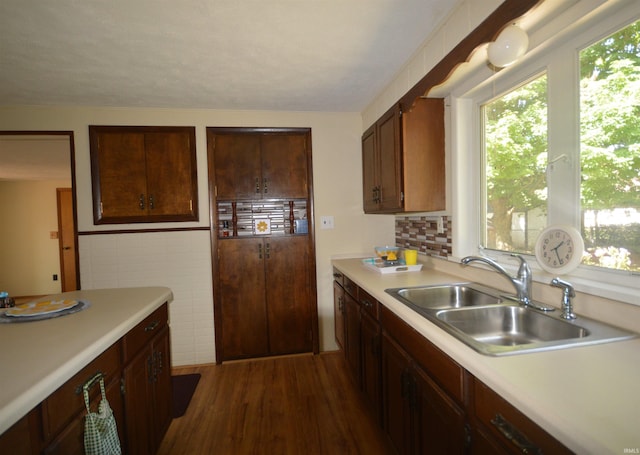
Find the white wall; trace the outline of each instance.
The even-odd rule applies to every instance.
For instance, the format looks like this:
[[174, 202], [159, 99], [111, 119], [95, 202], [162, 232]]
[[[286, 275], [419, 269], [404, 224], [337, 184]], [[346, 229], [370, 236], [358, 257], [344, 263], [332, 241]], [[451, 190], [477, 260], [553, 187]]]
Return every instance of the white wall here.
[[[315, 217], [332, 214], [335, 218], [335, 230], [322, 230], [316, 227], [316, 250], [320, 336], [321, 350], [334, 350], [332, 277], [330, 260], [332, 256], [354, 253], [370, 253], [374, 245], [394, 242], [394, 216], [367, 216], [362, 213], [361, 137], [362, 123], [359, 113], [325, 113], [234, 111], [123, 108], [31, 106], [0, 107], [0, 124], [4, 130], [68, 130], [74, 131], [79, 231], [103, 231], [107, 229], [137, 229], [167, 227], [209, 227], [206, 138], [206, 126], [307, 127], [312, 128], [312, 147]], [[93, 226], [88, 127], [92, 125], [183, 125], [196, 127], [200, 222], [145, 225]], [[168, 284], [174, 289], [175, 299], [171, 306], [173, 357], [173, 365], [214, 362], [209, 235], [207, 230], [181, 233], [105, 234], [80, 236], [80, 267], [82, 288]]]
[[363, 125], [365, 129], [374, 122], [406, 93], [463, 39], [493, 12], [504, 0], [461, 0], [458, 6], [436, 31], [429, 36], [408, 62], [400, 70], [394, 79], [369, 105], [362, 113]]

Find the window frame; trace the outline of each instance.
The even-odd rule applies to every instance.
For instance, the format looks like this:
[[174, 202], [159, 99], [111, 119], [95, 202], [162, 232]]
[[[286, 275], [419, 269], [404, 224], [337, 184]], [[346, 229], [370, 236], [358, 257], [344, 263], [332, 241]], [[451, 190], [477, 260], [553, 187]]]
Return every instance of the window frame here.
[[[483, 131], [481, 106], [546, 72], [547, 76], [549, 163], [569, 151], [569, 166], [555, 166], [558, 178], [548, 181], [549, 200], [547, 224], [562, 223], [580, 227], [580, 147], [579, 54], [581, 50], [640, 19], [640, 2], [629, 1], [591, 15], [557, 37], [537, 38], [544, 44], [531, 50], [522, 62], [491, 75], [473, 76], [461, 83], [457, 93], [454, 89], [449, 97], [452, 133], [452, 162], [455, 172], [452, 178], [456, 196], [451, 206], [454, 217], [464, 229], [454, 227], [453, 260], [472, 254], [478, 254], [481, 249], [485, 197], [483, 148], [481, 142]], [[564, 276], [580, 291], [633, 304], [640, 305], [637, 296], [640, 290], [639, 273], [581, 265], [573, 272]], [[515, 264], [505, 251], [483, 249], [482, 253], [502, 263], [507, 270], [515, 271]], [[534, 272], [534, 280], [547, 284], [553, 276], [542, 270], [533, 255], [524, 255]], [[530, 36], [532, 43], [537, 39]]]

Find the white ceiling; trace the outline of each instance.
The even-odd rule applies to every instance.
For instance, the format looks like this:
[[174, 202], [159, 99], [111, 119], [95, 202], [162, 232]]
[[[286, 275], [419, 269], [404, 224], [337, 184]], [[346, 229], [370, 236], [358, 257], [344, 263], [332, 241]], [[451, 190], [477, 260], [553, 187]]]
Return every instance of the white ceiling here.
[[0, 135], [0, 181], [49, 180], [64, 180], [71, 181], [70, 144], [68, 136], [62, 135]]
[[0, 105], [30, 104], [270, 110], [344, 112], [361, 112], [392, 79], [425, 40], [461, 1], [455, 0], [113, 0], [76, 1], [1, 0], [0, 5]]

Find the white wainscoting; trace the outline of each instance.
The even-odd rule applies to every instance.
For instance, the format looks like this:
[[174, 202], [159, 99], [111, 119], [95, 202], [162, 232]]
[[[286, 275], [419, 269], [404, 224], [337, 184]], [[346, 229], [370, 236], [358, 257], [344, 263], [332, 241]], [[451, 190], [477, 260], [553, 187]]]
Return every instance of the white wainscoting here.
[[79, 235], [79, 248], [81, 283], [82, 289], [90, 289], [145, 286], [167, 286], [173, 291], [174, 299], [169, 306], [170, 313], [172, 360], [172, 366], [203, 364], [215, 362], [215, 352], [210, 235], [208, 231], [181, 231], [175, 232]]

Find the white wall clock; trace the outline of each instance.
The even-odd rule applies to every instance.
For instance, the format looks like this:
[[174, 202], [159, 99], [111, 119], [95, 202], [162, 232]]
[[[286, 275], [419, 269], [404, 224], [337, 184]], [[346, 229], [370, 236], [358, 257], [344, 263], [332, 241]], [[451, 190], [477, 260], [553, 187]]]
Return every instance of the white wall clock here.
[[556, 274], [563, 274], [568, 273], [576, 269], [581, 262], [584, 249], [584, 243], [579, 231], [572, 226], [564, 225], [553, 225], [544, 229], [540, 234], [536, 242], [535, 251], [536, 258], [540, 266], [548, 272]]

